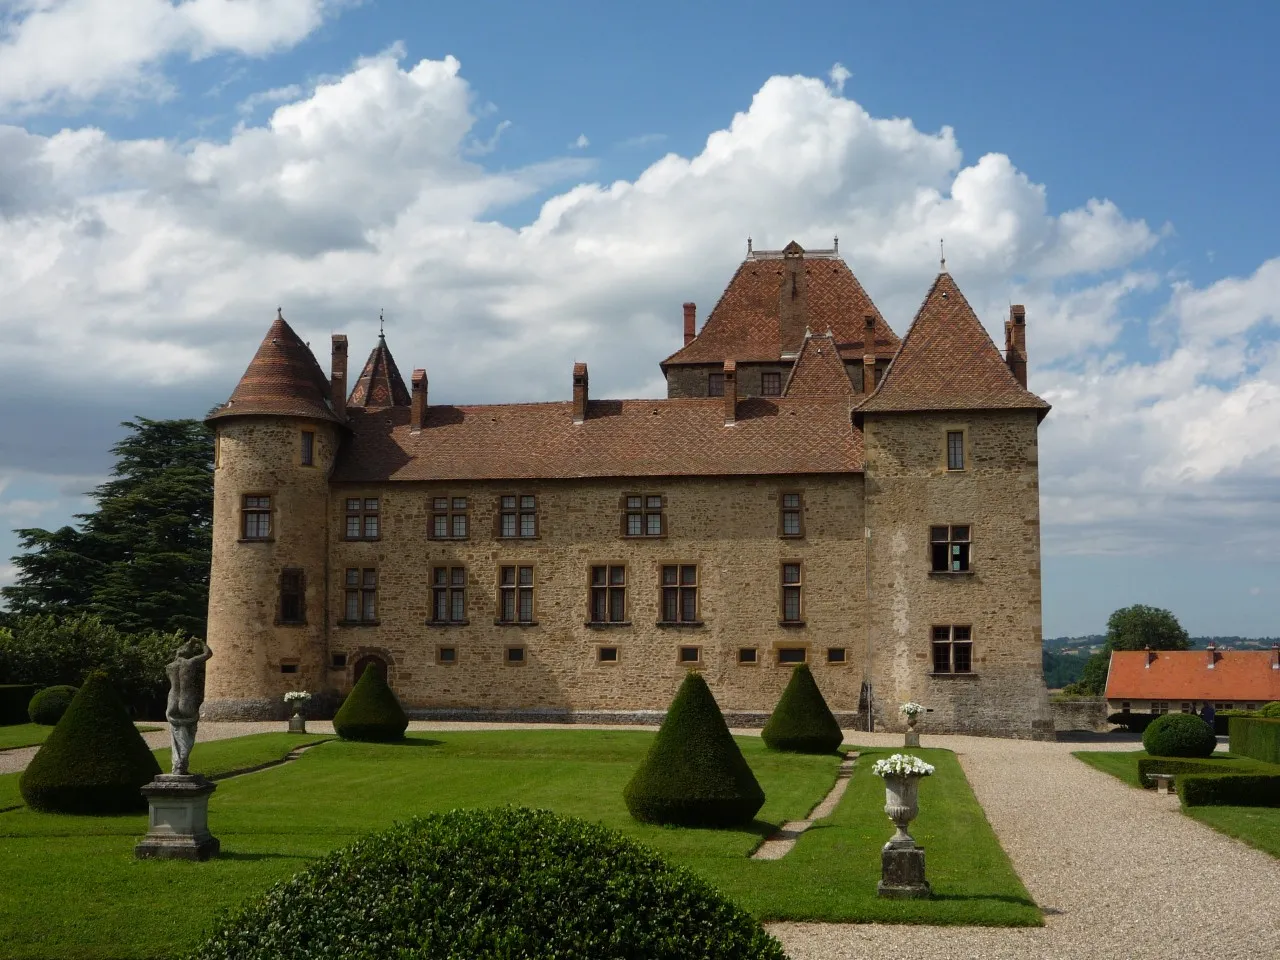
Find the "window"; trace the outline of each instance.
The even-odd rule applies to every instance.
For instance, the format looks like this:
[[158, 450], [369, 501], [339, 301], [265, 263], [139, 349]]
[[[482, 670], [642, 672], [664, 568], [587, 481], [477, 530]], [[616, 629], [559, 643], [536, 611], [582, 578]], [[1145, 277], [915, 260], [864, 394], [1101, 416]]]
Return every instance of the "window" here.
[[498, 535], [502, 538], [537, 538], [536, 496], [532, 495], [505, 495], [500, 498], [499, 524]]
[[930, 530], [931, 568], [933, 572], [963, 573], [970, 570], [971, 531], [968, 525], [954, 525], [952, 526], [932, 526]]
[[431, 539], [467, 539], [469, 535], [468, 516], [468, 501], [466, 497], [434, 497], [432, 504], [432, 515], [430, 533]]
[[241, 535], [243, 540], [265, 540], [271, 537], [271, 497], [267, 495], [244, 495], [242, 499], [242, 520]]
[[304, 580], [302, 571], [298, 569], [286, 569], [281, 571], [279, 589], [280, 595], [278, 617], [281, 624], [305, 624]]
[[802, 494], [798, 492], [783, 492], [781, 496], [780, 535], [784, 537], [803, 537], [803, 505]]
[[348, 659], [346, 654], [336, 653], [331, 655], [331, 661], [330, 665], [332, 669], [345, 669]]
[[1168, 713], [1168, 703], [1164, 701], [1152, 701], [1152, 714], [1157, 715], [1163, 715]]
[[314, 465], [314, 445], [315, 435], [313, 431], [301, 431], [300, 462], [302, 466], [310, 466]]
[[724, 394], [724, 374], [720, 372], [708, 374], [708, 378], [707, 397], [722, 397]]
[[847, 662], [847, 653], [846, 648], [833, 647], [827, 649], [827, 662], [830, 664], [843, 664]]
[[1257, 703], [1246, 703], [1244, 709], [1248, 711], [1253, 711], [1257, 709]]
[[467, 624], [466, 607], [466, 567], [434, 567], [432, 577], [432, 623]]
[[947, 470], [956, 471], [965, 470], [964, 445], [964, 431], [948, 431], [946, 435], [947, 441]]
[[534, 572], [532, 566], [505, 566], [500, 568], [499, 589], [499, 621], [505, 623], [534, 623]]
[[649, 494], [643, 495], [629, 494], [624, 497], [623, 536], [632, 537], [660, 537], [665, 535], [666, 529], [664, 510], [664, 496]]
[[768, 397], [781, 395], [781, 374], [776, 372], [764, 372], [761, 378], [761, 390], [762, 396]]
[[1192, 705], [1188, 702], [1182, 702], [1180, 706], [1180, 712], [1184, 714], [1192, 712]]
[[603, 663], [616, 663], [618, 660], [618, 648], [610, 646], [597, 647], [597, 661]]
[[526, 648], [523, 646], [508, 646], [505, 651], [505, 659], [508, 664], [524, 664], [526, 661]]
[[379, 498], [346, 498], [346, 517], [345, 538], [349, 540], [378, 539], [380, 534], [379, 505]]
[[787, 623], [801, 623], [803, 610], [802, 601], [802, 565], [798, 563], [783, 563], [781, 575], [782, 587], [782, 622]]
[[787, 647], [777, 649], [777, 658], [779, 664], [800, 664], [806, 662], [806, 649], [802, 647]]
[[743, 647], [738, 649], [737, 656], [737, 663], [745, 665], [753, 665], [757, 663], [757, 649], [753, 647]]
[[296, 674], [299, 670], [299, 665], [296, 663], [281, 663], [280, 668], [280, 672], [283, 674]]
[[970, 626], [933, 626], [933, 672], [939, 674], [957, 673], [972, 673], [972, 653], [971, 630]]
[[1127, 701], [1123, 701], [1121, 705], [1122, 712], [1130, 711], [1131, 707], [1131, 702]]
[[626, 623], [626, 567], [620, 566], [592, 566], [591, 571], [590, 602], [590, 623]]
[[377, 606], [377, 570], [372, 568], [347, 568], [345, 572], [345, 621], [353, 623], [362, 622], [376, 622]]
[[441, 665], [451, 665], [457, 663], [457, 648], [453, 646], [442, 646], [436, 647], [436, 662]]
[[697, 664], [701, 663], [701, 646], [682, 646], [678, 648], [678, 662], [682, 664]]
[[698, 623], [698, 565], [663, 565], [662, 570], [662, 623]]

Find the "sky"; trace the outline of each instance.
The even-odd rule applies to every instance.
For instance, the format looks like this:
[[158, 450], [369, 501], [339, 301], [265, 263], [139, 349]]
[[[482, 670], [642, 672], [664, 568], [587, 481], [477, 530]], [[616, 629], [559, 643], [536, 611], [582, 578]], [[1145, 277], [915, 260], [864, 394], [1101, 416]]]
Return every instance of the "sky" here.
[[696, 301], [704, 318], [753, 239], [756, 247], [829, 246], [832, 238], [896, 332], [904, 334], [938, 267], [938, 240], [945, 237], [948, 268], [999, 344], [1009, 302], [1027, 305], [1030, 387], [1054, 404], [1040, 439], [1045, 636], [1103, 632], [1110, 611], [1135, 602], [1168, 607], [1193, 634], [1280, 635], [1280, 210], [1277, 5], [973, 3], [928, 9], [904, 4], [650, 3], [626, 6], [566, 2], [434, 4], [337, 0], [0, 0], [0, 405], [0, 584], [13, 579], [14, 528], [67, 524], [108, 469], [123, 419], [200, 416], [228, 396], [279, 307], [326, 364], [329, 334], [347, 332], [357, 364], [374, 344], [380, 309], [400, 368], [426, 367], [434, 403], [567, 399], [573, 362], [588, 361], [596, 396], [663, 396], [658, 362], [680, 345], [681, 302]]

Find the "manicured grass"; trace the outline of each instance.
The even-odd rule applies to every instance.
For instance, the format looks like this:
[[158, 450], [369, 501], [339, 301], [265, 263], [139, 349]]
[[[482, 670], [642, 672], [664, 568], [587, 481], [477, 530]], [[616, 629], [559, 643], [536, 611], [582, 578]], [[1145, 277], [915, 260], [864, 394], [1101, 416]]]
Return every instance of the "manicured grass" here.
[[[1144, 750], [1132, 751], [1077, 751], [1072, 754], [1085, 763], [1120, 779], [1132, 787], [1143, 788], [1138, 772], [1138, 761], [1149, 756]], [[1222, 763], [1222, 772], [1276, 773], [1280, 771], [1276, 766], [1218, 750], [1208, 761]]]
[[[0, 750], [4, 750], [32, 746], [42, 744], [54, 727], [31, 723], [12, 725], [0, 726]], [[144, 733], [163, 729], [159, 726], [138, 726], [139, 731]]]
[[[302, 867], [307, 860], [399, 819], [433, 810], [512, 804], [539, 807], [603, 822], [649, 845], [707, 878], [761, 919], [877, 920], [898, 922], [1037, 925], [1041, 918], [995, 839], [952, 753], [936, 750], [920, 751], [939, 771], [921, 785], [921, 815], [912, 832], [928, 851], [929, 875], [937, 895], [931, 901], [882, 901], [875, 897], [881, 846], [893, 830], [883, 811], [884, 785], [868, 771], [878, 751], [865, 751], [835, 816], [811, 829], [781, 862], [750, 861], [747, 856], [781, 821], [802, 818], [835, 782], [837, 757], [770, 753], [756, 737], [738, 740], [768, 798], [757, 821], [746, 829], [719, 831], [641, 825], [628, 817], [621, 789], [653, 739], [651, 732], [567, 730], [417, 734], [401, 745], [329, 741], [290, 764], [222, 783], [210, 804], [211, 829], [222, 840], [222, 857], [207, 864], [135, 861], [132, 846], [145, 831], [145, 817], [75, 818], [17, 810], [0, 815], [0, 941], [12, 957], [139, 958], [173, 956], [198, 943], [220, 913]], [[275, 734], [197, 745], [192, 766], [246, 767], [248, 756], [278, 755], [307, 739]]]

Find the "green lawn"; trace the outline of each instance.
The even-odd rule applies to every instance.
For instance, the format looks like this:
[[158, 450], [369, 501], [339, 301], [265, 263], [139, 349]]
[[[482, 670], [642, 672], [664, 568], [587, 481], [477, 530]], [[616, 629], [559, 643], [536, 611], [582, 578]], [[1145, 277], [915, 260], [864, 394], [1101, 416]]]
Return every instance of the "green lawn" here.
[[[11, 725], [0, 726], [0, 751], [10, 749], [32, 746], [42, 744], [54, 727], [32, 723]], [[159, 726], [139, 726], [140, 732], [150, 732], [163, 729]]]
[[[1185, 814], [1224, 834], [1241, 840], [1276, 857], [1280, 857], [1280, 808], [1217, 806], [1199, 806], [1182, 809]], [[1108, 751], [1080, 751], [1072, 754], [1087, 764], [1118, 778], [1135, 788], [1141, 788], [1138, 776], [1138, 760], [1148, 755], [1143, 751], [1112, 752]], [[1213, 757], [1263, 772], [1275, 772], [1275, 766], [1217, 751]]]
[[[221, 784], [210, 805], [211, 827], [222, 843], [222, 857], [206, 864], [134, 860], [131, 847], [145, 831], [145, 817], [75, 818], [39, 814], [24, 808], [0, 814], [0, 937], [9, 957], [140, 958], [172, 956], [197, 943], [221, 912], [304, 866], [308, 860], [395, 820], [433, 810], [514, 803], [602, 821], [642, 841], [704, 876], [761, 919], [812, 919], [963, 924], [1039, 925], [1041, 918], [996, 840], [950, 751], [920, 750], [939, 772], [921, 785], [921, 815], [912, 832], [926, 848], [935, 898], [928, 901], [880, 901], [875, 895], [881, 846], [893, 830], [883, 812], [883, 783], [868, 772], [878, 751], [865, 751], [835, 816], [811, 829], [781, 862], [750, 861], [747, 856], [779, 822], [803, 817], [834, 783], [838, 759], [769, 753], [756, 737], [738, 740], [769, 798], [756, 825], [725, 832], [637, 825], [627, 814], [620, 792], [654, 735], [646, 732], [568, 730], [415, 734], [402, 746], [328, 742], [289, 764]], [[275, 734], [196, 745], [194, 769], [232, 769], [250, 765], [250, 757], [277, 756], [306, 739]], [[0, 798], [9, 786], [0, 776]]]

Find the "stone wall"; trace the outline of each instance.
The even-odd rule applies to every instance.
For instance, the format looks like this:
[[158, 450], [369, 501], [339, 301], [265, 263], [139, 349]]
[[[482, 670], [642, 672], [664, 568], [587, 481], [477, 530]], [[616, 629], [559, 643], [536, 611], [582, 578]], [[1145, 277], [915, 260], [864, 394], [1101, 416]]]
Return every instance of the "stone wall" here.
[[1077, 701], [1051, 701], [1051, 708], [1053, 713], [1054, 727], [1055, 731], [1080, 731], [1107, 732], [1113, 726], [1106, 721], [1110, 711], [1106, 702], [1102, 700], [1079, 700]]
[[[668, 398], [707, 398], [709, 374], [723, 371], [723, 363], [689, 365], [685, 364], [672, 365], [667, 370]], [[766, 372], [779, 373], [784, 387], [792, 365], [790, 361], [767, 363], [737, 363], [738, 396], [743, 397], [757, 397], [762, 395], [762, 375]]]
[[[1037, 442], [1037, 421], [1034, 411], [889, 414], [868, 416], [863, 426], [866, 457], [866, 524], [870, 538], [869, 616], [872, 684], [877, 725], [903, 729], [896, 706], [911, 699], [934, 709], [928, 723], [932, 729], [1016, 736], [1052, 737], [1052, 718], [1042, 678]], [[973, 542], [970, 574], [931, 573], [929, 546], [931, 525], [970, 525]], [[968, 625], [972, 632], [972, 672], [934, 673], [932, 658], [933, 626]], [[965, 431], [966, 470], [947, 471], [946, 433], [955, 430]]]

